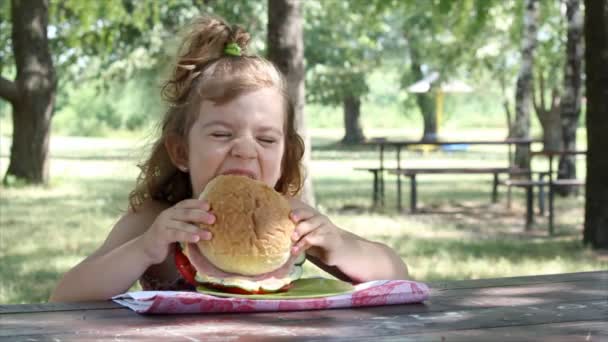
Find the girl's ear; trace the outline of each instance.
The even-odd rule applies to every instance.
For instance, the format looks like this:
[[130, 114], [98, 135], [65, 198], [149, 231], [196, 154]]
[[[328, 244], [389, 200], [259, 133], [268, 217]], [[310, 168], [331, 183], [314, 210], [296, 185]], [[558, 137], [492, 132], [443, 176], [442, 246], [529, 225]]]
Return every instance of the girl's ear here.
[[183, 172], [188, 172], [188, 155], [187, 146], [184, 141], [183, 138], [175, 135], [171, 135], [166, 138], [164, 143], [165, 147], [174, 166]]

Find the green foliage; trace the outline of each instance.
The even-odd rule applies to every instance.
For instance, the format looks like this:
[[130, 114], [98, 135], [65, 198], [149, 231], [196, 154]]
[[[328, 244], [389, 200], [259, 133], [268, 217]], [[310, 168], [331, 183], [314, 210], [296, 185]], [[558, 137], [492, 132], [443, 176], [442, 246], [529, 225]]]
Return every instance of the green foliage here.
[[[266, 10], [265, 2], [218, 0], [211, 2], [200, 0], [169, 0], [165, 1], [145, 0], [137, 1], [129, 0], [89, 1], [68, 0], [50, 2], [48, 35], [59, 80], [55, 117], [53, 128], [57, 133], [92, 136], [100, 136], [112, 131], [141, 129], [157, 119], [162, 109], [159, 93], [160, 78], [164, 75], [166, 66], [175, 53], [178, 38], [182, 27], [196, 16], [202, 13], [218, 15], [247, 28], [252, 34], [252, 50], [263, 51], [265, 42]], [[0, 71], [5, 78], [14, 73], [10, 35], [11, 30], [9, 1], [0, 3]], [[4, 120], [4, 110], [0, 107], [0, 119]]]
[[368, 93], [369, 89], [366, 80], [366, 73], [362, 72], [354, 72], [350, 70], [340, 68], [332, 69], [322, 65], [318, 65], [307, 73], [306, 83], [310, 85], [307, 89], [307, 101], [314, 103], [319, 103], [331, 105], [340, 105], [347, 96], [360, 97]]
[[[481, 101], [470, 96], [468, 101], [446, 97], [446, 118], [458, 120], [457, 126], [473, 124], [478, 119], [489, 125], [504, 125], [504, 120], [494, 115], [501, 112], [497, 94], [510, 98], [518, 69], [523, 1], [475, 0], [432, 0], [415, 2], [398, 0], [344, 1], [311, 0], [303, 2], [306, 69], [306, 94], [308, 103], [322, 104], [306, 112], [334, 117], [309, 120], [323, 126], [341, 127], [342, 110], [323, 106], [340, 106], [345, 96], [361, 97], [365, 128], [399, 123], [398, 114], [410, 121], [418, 119], [415, 97], [400, 89], [418, 80], [420, 76], [412, 72], [412, 62], [419, 63], [424, 74], [439, 70], [444, 78], [462, 78], [486, 96], [488, 88], [492, 95]], [[49, 35], [60, 80], [53, 130], [65, 134], [105, 135], [114, 130], [136, 130], [146, 126], [163, 110], [158, 98], [160, 81], [175, 50], [180, 28], [200, 13], [216, 14], [247, 28], [252, 34], [251, 50], [262, 53], [265, 49], [267, 14], [267, 1], [201, 0], [127, 0], [89, 1], [50, 1], [50, 18]], [[564, 27], [559, 1], [541, 0], [537, 66], [544, 67], [545, 75], [553, 75], [550, 84], [559, 84], [562, 75]], [[15, 77], [10, 40], [10, 1], [0, 2], [0, 71], [5, 78]], [[10, 107], [0, 107], [0, 120], [10, 120]], [[478, 114], [488, 107], [491, 115]], [[378, 123], [378, 112], [385, 118]]]
[[561, 89], [564, 68], [566, 41], [567, 37], [566, 32], [566, 18], [565, 13], [560, 13], [561, 9], [561, 3], [554, 1], [541, 1], [539, 11], [539, 22], [537, 47], [535, 51], [535, 77], [543, 73], [547, 95], [552, 88]]
[[[265, 31], [266, 19], [266, 2], [218, 0], [211, 2], [203, 0], [168, 0], [164, 1], [148, 0], [118, 0], [96, 1], [64, 0], [66, 1], [51, 1], [49, 5], [49, 21], [48, 34], [55, 65], [60, 79], [81, 80], [83, 72], [91, 76], [90, 70], [106, 79], [126, 79], [139, 70], [144, 69], [158, 69], [174, 54], [175, 42], [179, 29], [196, 16], [202, 13], [216, 14], [248, 28], [253, 34], [253, 50], [263, 50], [265, 37], [260, 34]], [[0, 71], [13, 64], [11, 38], [10, 1], [3, 1], [0, 5]]]
[[115, 81], [109, 83], [108, 89], [104, 89], [104, 84], [99, 81], [91, 81], [80, 83], [77, 87], [67, 86], [59, 93], [53, 127], [55, 133], [67, 135], [92, 136], [104, 136], [116, 131], [125, 130], [131, 131], [144, 129], [149, 127], [158, 120], [164, 108], [160, 99], [158, 83], [158, 76], [153, 72], [140, 71], [132, 78], [124, 83]]
[[369, 90], [366, 80], [366, 75], [379, 64], [384, 48], [382, 36], [391, 29], [384, 23], [381, 17], [375, 16], [374, 9], [364, 2], [358, 1], [308, 1], [304, 3], [305, 18], [305, 53], [307, 73], [306, 80], [307, 90], [306, 95], [308, 101], [331, 105], [341, 104], [345, 96], [360, 97], [366, 94]]

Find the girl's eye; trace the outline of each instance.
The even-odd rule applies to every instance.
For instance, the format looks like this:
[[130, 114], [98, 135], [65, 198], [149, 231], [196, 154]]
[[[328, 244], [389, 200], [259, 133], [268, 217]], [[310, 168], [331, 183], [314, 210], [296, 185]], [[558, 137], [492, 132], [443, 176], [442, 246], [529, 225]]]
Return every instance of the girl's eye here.
[[213, 137], [217, 138], [221, 138], [230, 137], [231, 135], [231, 133], [227, 132], [214, 132], [210, 135]]
[[275, 143], [277, 140], [275, 138], [267, 137], [261, 137], [257, 139], [263, 143], [270, 144], [271, 144]]

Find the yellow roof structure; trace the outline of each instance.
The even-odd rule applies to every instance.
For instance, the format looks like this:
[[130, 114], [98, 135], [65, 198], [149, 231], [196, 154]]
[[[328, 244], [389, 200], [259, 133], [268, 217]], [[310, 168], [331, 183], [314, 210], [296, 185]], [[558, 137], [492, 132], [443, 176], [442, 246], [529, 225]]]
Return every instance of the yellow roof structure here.
[[439, 72], [433, 72], [431, 73], [415, 83], [406, 88], [409, 93], [425, 93], [435, 91], [437, 131], [439, 129], [443, 113], [443, 98], [445, 93], [465, 93], [472, 92], [473, 88], [464, 82], [459, 80], [443, 81], [437, 86], [435, 84], [439, 79]]

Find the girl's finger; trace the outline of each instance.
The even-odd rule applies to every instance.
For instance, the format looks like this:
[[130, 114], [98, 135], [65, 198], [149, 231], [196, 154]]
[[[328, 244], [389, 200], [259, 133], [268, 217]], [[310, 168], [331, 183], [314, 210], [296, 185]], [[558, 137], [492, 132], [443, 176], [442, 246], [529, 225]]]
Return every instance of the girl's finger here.
[[176, 208], [171, 211], [171, 219], [181, 221], [197, 223], [212, 224], [215, 222], [215, 216], [211, 213], [207, 211], [200, 209], [192, 209]]
[[166, 227], [170, 230], [185, 231], [183, 232], [194, 233], [192, 234], [198, 233], [199, 227], [195, 225], [180, 221], [176, 220], [172, 220], [167, 223]]
[[169, 239], [173, 241], [186, 242], [196, 243], [202, 240], [207, 240], [211, 239], [211, 234], [209, 231], [201, 230], [199, 232], [193, 233], [188, 232], [180, 230], [172, 230], [171, 234]]
[[210, 205], [207, 200], [193, 199], [188, 199], [178, 202], [175, 206], [174, 204], [173, 208], [190, 209], [201, 209], [205, 211], [211, 210], [210, 209]]
[[186, 232], [187, 231], [177, 230], [168, 230], [167, 235], [167, 240], [170, 242], [180, 242], [189, 243], [187, 242], [194, 243], [200, 241], [200, 237], [198, 234]]
[[292, 235], [292, 241], [297, 241], [308, 234], [317, 229], [324, 223], [324, 216], [314, 216], [307, 220], [300, 221], [297, 225]]
[[297, 254], [302, 252], [314, 246], [318, 247], [323, 245], [324, 239], [326, 235], [321, 230], [317, 229], [318, 230], [314, 230], [305, 236], [292, 247], [292, 254]]
[[298, 223], [303, 220], [307, 220], [316, 215], [316, 213], [314, 210], [307, 208], [296, 208], [291, 211], [290, 216], [290, 217], [294, 223]]
[[293, 246], [291, 250], [291, 254], [293, 255], [297, 255], [302, 253], [303, 252], [304, 252], [311, 247], [313, 247], [311, 245], [307, 243], [305, 239], [302, 239], [302, 240]]

